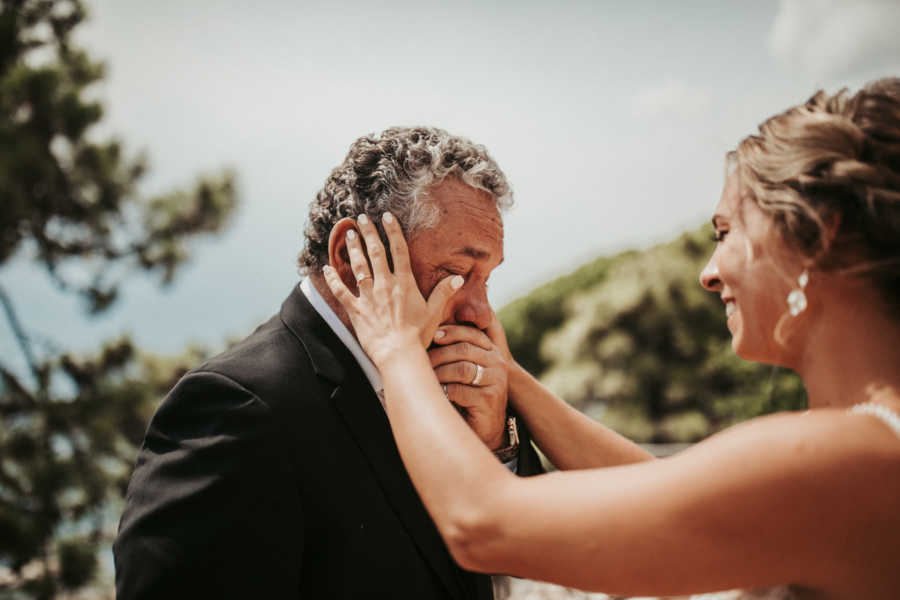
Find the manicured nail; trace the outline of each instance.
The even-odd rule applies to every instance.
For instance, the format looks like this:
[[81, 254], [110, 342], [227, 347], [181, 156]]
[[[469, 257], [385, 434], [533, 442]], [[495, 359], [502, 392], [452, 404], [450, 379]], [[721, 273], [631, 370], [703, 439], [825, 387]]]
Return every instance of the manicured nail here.
[[434, 339], [437, 340], [442, 338], [445, 337], [446, 333], [444, 330], [437, 330], [434, 336]]
[[393, 215], [389, 212], [385, 212], [382, 217], [382, 221], [386, 223], [393, 223], [394, 219]]
[[351, 240], [355, 240], [356, 238], [356, 233], [355, 231], [351, 229], [346, 234], [347, 239]]
[[360, 216], [359, 214], [357, 221], [361, 224], [367, 224], [369, 221], [367, 215], [363, 214], [361, 214]]
[[451, 288], [455, 290], [459, 289], [464, 283], [464, 279], [461, 275], [457, 275], [452, 278], [451, 283]]

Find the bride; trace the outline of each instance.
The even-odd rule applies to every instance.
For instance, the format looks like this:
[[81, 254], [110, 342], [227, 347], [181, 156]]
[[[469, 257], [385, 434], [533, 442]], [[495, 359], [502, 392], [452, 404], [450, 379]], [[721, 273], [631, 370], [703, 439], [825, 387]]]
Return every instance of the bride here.
[[897, 598], [900, 591], [900, 255], [900, 79], [882, 79], [853, 95], [816, 93], [808, 102], [771, 118], [729, 154], [728, 173], [721, 200], [712, 219], [718, 245], [700, 276], [701, 285], [722, 298], [735, 352], [744, 359], [787, 366], [800, 374], [808, 391], [809, 411], [760, 417], [717, 434], [672, 458], [654, 460], [633, 443], [581, 415], [526, 373], [506, 351], [511, 401], [546, 455], [561, 471], [530, 478], [514, 477], [476, 438], [442, 393], [425, 349], [430, 343], [506, 344], [497, 319], [485, 334], [467, 327], [437, 327], [444, 304], [465, 281], [460, 275], [443, 280], [425, 301], [412, 278], [401, 228], [389, 213], [381, 216], [395, 266], [392, 274], [372, 219], [357, 223], [367, 249], [356, 236], [346, 238], [359, 295], [329, 266], [324, 271], [330, 289], [348, 312], [358, 337], [384, 379], [387, 411], [404, 464], [454, 558], [468, 570], [508, 574], [622, 595], [670, 595], [738, 589], [769, 592], [734, 592], [732, 597]]

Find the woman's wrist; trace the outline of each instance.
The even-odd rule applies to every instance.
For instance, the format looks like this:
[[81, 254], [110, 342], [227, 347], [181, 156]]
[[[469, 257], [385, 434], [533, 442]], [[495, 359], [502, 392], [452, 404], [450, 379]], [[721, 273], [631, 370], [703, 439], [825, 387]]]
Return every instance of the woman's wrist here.
[[417, 333], [411, 333], [404, 335], [396, 331], [393, 335], [387, 336], [381, 336], [373, 346], [373, 351], [369, 356], [377, 368], [381, 371], [390, 363], [398, 359], [420, 350], [425, 351]]
[[508, 395], [511, 402], [515, 403], [515, 399], [527, 386], [531, 378], [530, 374], [520, 365], [515, 360], [511, 360], [507, 371], [508, 391]]
[[395, 344], [388, 348], [383, 348], [380, 352], [377, 358], [373, 357], [373, 362], [381, 374], [383, 378], [388, 376], [388, 374], [397, 371], [404, 371], [424, 359], [428, 363], [427, 353], [424, 347], [416, 339], [415, 342], [408, 341], [404, 343]]

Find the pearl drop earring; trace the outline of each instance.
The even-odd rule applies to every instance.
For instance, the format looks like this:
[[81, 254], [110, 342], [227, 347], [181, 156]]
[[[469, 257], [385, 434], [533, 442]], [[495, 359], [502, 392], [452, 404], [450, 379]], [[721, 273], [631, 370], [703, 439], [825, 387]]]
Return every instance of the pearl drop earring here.
[[799, 288], [793, 290], [788, 294], [787, 299], [790, 314], [795, 317], [805, 310], [807, 306], [807, 298], [804, 291], [809, 279], [808, 271], [804, 270], [799, 277], [797, 281]]

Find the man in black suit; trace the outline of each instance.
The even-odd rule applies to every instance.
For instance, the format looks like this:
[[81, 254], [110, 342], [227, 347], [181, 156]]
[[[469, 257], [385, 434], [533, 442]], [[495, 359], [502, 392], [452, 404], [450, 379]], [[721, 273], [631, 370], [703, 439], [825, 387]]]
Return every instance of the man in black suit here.
[[[352, 334], [349, 321], [321, 278], [321, 267], [330, 263], [355, 290], [345, 244], [358, 215], [393, 212], [407, 235], [414, 274], [424, 296], [448, 274], [462, 274], [467, 281], [448, 306], [444, 322], [486, 330], [494, 317], [486, 297], [486, 278], [502, 259], [502, 210], [509, 204], [511, 195], [504, 175], [482, 147], [435, 128], [397, 128], [356, 140], [343, 164], [334, 170], [312, 204], [300, 265], [306, 276], [282, 305], [281, 311], [243, 341], [184, 376], [163, 401], [150, 423], [127, 493], [127, 504], [114, 548], [118, 599], [219, 598], [492, 598], [490, 577], [462, 571], [452, 560], [404, 470], [383, 407], [380, 377]], [[448, 396], [476, 433], [509, 467], [524, 475], [540, 472], [540, 464], [524, 432], [518, 438], [506, 407], [506, 372], [501, 354], [485, 334], [481, 345], [465, 344], [431, 350], [432, 362]]]

